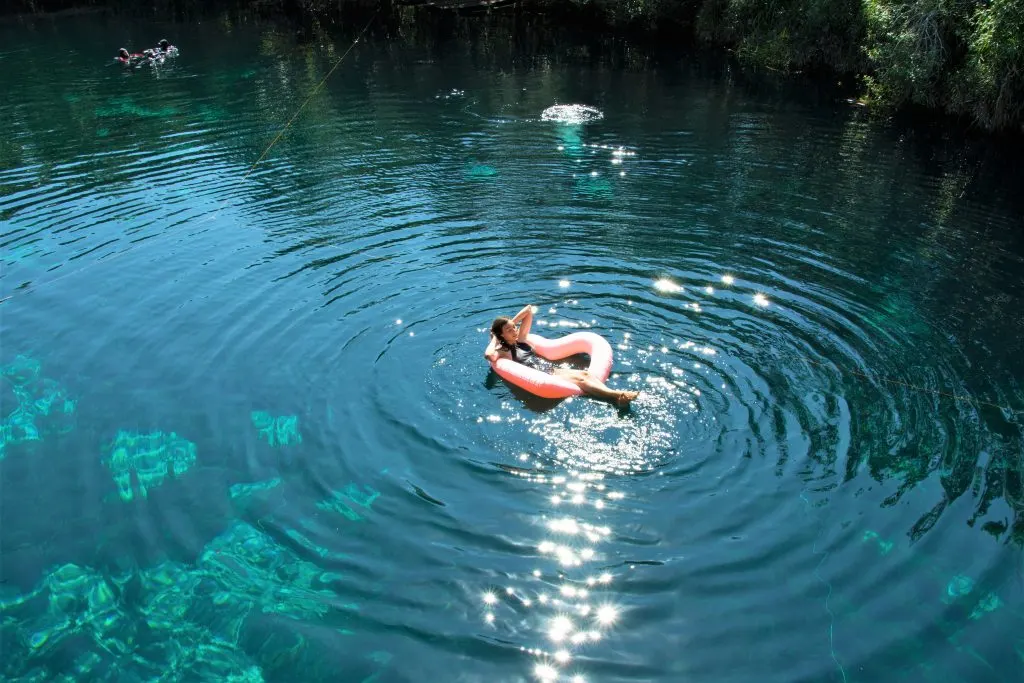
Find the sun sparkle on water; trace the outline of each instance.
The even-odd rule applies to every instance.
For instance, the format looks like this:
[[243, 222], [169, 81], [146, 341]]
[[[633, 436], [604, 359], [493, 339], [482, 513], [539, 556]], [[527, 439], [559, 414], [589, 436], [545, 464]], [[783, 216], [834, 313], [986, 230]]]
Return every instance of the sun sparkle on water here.
[[683, 287], [666, 278], [662, 278], [655, 281], [654, 286], [657, 291], [665, 293], [678, 293], [683, 291]]

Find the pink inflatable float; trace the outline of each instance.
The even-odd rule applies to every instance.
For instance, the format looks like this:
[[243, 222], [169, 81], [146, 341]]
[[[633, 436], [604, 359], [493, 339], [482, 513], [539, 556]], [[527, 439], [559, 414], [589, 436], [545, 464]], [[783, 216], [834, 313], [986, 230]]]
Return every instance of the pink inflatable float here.
[[[603, 382], [607, 380], [613, 363], [613, 356], [610, 344], [600, 335], [590, 332], [575, 332], [553, 340], [531, 333], [525, 340], [537, 355], [554, 362], [578, 354], [586, 354], [590, 356], [588, 371], [592, 376]], [[580, 395], [584, 392], [573, 381], [532, 368], [507, 358], [500, 358], [490, 365], [500, 377], [513, 384], [540, 397], [554, 399]]]

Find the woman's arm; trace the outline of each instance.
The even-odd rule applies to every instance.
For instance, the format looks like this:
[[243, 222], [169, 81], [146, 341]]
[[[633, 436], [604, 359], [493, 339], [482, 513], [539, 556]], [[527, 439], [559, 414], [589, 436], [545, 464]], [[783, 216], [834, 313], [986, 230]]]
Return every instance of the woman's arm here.
[[512, 320], [513, 323], [519, 324], [519, 337], [520, 341], [525, 342], [528, 334], [529, 334], [532, 323], [533, 311], [533, 305], [526, 305]]
[[493, 334], [491, 334], [489, 343], [485, 351], [484, 356], [489, 362], [494, 362], [498, 357], [498, 345], [497, 340]]
[[525, 305], [511, 320], [512, 322], [517, 324], [524, 320], [525, 318], [530, 317], [532, 318], [533, 310], [533, 305]]

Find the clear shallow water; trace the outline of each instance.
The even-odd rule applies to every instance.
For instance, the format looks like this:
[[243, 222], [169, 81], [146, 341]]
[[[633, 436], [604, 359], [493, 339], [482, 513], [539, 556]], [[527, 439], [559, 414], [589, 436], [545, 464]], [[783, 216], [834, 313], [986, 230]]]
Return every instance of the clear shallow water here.
[[[251, 176], [252, 165], [352, 37], [296, 45], [287, 29], [220, 22], [161, 27], [82, 17], [25, 26], [2, 24], [0, 138], [3, 394], [0, 622], [6, 680], [446, 680], [1015, 681], [1024, 666], [1021, 321], [1020, 179], [867, 120], [856, 110], [749, 84], [689, 59], [666, 66], [625, 51], [421, 40], [412, 31], [362, 41]], [[481, 358], [490, 319], [534, 302], [543, 331], [589, 328], [610, 338], [617, 352], [612, 384], [645, 392], [629, 413], [587, 399], [553, 403], [528, 398], [491, 375]], [[121, 71], [107, 57], [167, 35], [182, 55], [158, 70]], [[597, 107], [604, 117], [578, 127], [543, 119], [548, 106], [576, 102]]]

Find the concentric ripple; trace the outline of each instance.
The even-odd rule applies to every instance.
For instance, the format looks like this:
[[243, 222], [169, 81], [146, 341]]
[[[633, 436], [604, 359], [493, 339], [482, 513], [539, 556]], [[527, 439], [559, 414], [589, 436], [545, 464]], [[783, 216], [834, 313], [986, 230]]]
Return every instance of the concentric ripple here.
[[[1, 104], [2, 366], [43, 367], [76, 420], [57, 419], [12, 369], [2, 386], [37, 423], [62, 425], [34, 439], [23, 416], [4, 414], [3, 477], [4, 590], [0, 597], [1, 636], [18, 646], [0, 674], [15, 679], [36, 665], [43, 676], [111, 674], [120, 665], [97, 617], [32, 607], [66, 584], [96, 586], [89, 607], [141, 622], [122, 631], [196, 636], [185, 654], [219, 643], [218, 672], [285, 680], [484, 680], [599, 681], [802, 681], [935, 680], [945, 670], [971, 681], [1010, 681], [1022, 654], [1019, 567], [1022, 532], [1021, 244], [1012, 237], [1013, 213], [999, 202], [951, 197], [956, 168], [935, 179], [877, 128], [849, 114], [787, 106], [686, 68], [639, 80], [633, 72], [557, 60], [536, 69], [490, 69], [434, 45], [365, 40], [259, 164], [252, 166], [352, 37], [297, 46], [287, 31], [206, 23], [193, 27], [207, 49], [194, 51], [184, 40], [174, 68], [126, 73], [93, 57], [67, 63], [31, 46], [42, 37], [3, 34], [12, 96]], [[535, 330], [552, 337], [583, 328], [607, 337], [616, 355], [609, 385], [642, 392], [628, 411], [589, 398], [543, 401], [499, 380], [482, 357], [491, 320], [536, 305]], [[68, 623], [89, 653], [74, 664], [58, 654]], [[106, 35], [82, 17], [56, 24], [75, 36]], [[152, 652], [140, 643], [129, 666], [167, 667]], [[169, 586], [189, 586], [191, 607], [170, 609]]]

